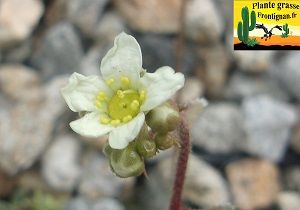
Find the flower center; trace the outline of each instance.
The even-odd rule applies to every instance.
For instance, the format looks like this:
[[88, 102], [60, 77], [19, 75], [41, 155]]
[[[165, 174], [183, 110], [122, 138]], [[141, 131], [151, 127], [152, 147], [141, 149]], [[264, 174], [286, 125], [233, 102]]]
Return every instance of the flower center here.
[[[123, 89], [120, 89], [114, 92], [116, 93], [110, 98], [107, 98], [105, 92], [100, 91], [97, 95], [95, 102], [95, 106], [100, 109], [104, 111], [109, 117], [101, 117], [100, 122], [103, 124], [111, 124], [114, 126], [116, 126], [123, 122], [126, 123], [133, 119], [140, 111], [140, 105], [144, 102], [145, 98], [145, 91], [140, 91], [128, 89], [129, 80], [127, 77], [123, 77], [119, 80], [123, 86]], [[107, 86], [111, 86], [114, 82], [113, 78], [107, 81]]]
[[121, 92], [123, 91], [118, 90], [116, 94], [112, 97], [108, 104], [108, 115], [113, 119], [119, 119], [124, 121], [123, 119], [129, 116], [131, 116], [132, 117], [128, 117], [132, 119], [134, 117], [138, 114], [140, 110], [139, 93], [135, 92], [135, 91], [131, 93], [132, 92], [126, 93], [126, 91]]

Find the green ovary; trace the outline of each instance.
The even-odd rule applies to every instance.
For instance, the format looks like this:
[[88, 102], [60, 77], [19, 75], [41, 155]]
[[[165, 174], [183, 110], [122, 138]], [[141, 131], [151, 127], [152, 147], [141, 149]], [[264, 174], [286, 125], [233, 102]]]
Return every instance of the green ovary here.
[[134, 117], [139, 113], [140, 105], [138, 99], [139, 101], [139, 93], [136, 92], [132, 93], [123, 93], [123, 95], [117, 94], [114, 95], [111, 99], [108, 104], [108, 114], [113, 120], [117, 120], [126, 121], [126, 116], [128, 119], [128, 121], [130, 121], [129, 117], [130, 115], [132, 119]]
[[[139, 91], [135, 90], [129, 89], [128, 88], [130, 81], [128, 77], [122, 77], [119, 82], [123, 85], [122, 89], [117, 90], [113, 96], [108, 98], [105, 92], [100, 91], [97, 95], [94, 103], [97, 108], [105, 112], [108, 116], [101, 117], [100, 122], [103, 124], [110, 124], [116, 126], [123, 122], [126, 123], [132, 120], [136, 116], [137, 116], [140, 111], [140, 107], [146, 98], [146, 94], [144, 90]], [[109, 87], [114, 83], [114, 79], [109, 79], [105, 84]], [[105, 104], [106, 110], [103, 106], [103, 102]]]

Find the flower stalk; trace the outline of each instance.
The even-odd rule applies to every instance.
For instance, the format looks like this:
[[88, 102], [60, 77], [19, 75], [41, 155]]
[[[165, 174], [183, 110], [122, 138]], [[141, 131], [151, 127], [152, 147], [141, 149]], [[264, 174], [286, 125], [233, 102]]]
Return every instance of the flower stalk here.
[[173, 188], [173, 193], [170, 201], [169, 210], [184, 210], [184, 209], [181, 205], [183, 187], [187, 168], [188, 159], [191, 147], [190, 140], [190, 135], [188, 125], [188, 120], [185, 111], [181, 111], [181, 121], [179, 127], [179, 135], [181, 142], [181, 146], [179, 155], [177, 163], [176, 173]]

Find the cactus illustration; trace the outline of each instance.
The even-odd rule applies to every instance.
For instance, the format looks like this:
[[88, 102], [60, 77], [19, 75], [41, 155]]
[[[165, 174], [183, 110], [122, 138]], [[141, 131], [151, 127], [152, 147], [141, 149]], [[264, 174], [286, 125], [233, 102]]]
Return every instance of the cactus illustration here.
[[288, 23], [287, 25], [287, 23], [283, 25], [283, 30], [286, 32], [282, 33], [281, 37], [283, 38], [287, 38], [289, 33]]
[[256, 24], [256, 15], [255, 11], [252, 11], [250, 17], [251, 15], [251, 24], [249, 27], [249, 14], [248, 7], [246, 6], [242, 8], [241, 14], [243, 22], [241, 21], [239, 21], [237, 29], [238, 35], [239, 40], [243, 42], [245, 44], [247, 44], [249, 40], [249, 31], [251, 31], [255, 28]]

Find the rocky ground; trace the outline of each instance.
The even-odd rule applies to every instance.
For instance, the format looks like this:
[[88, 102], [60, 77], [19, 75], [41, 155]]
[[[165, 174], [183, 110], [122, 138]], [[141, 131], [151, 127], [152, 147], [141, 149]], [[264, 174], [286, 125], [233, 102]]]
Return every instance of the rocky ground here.
[[[110, 172], [107, 160], [100, 150], [106, 138], [94, 139], [82, 138], [70, 129], [68, 123], [78, 117], [67, 108], [59, 89], [65, 85], [69, 75], [74, 72], [90, 75], [99, 74], [100, 61], [112, 46], [115, 36], [124, 31], [134, 36], [140, 44], [143, 55], [143, 67], [151, 72], [164, 65], [175, 67], [175, 53], [176, 39], [180, 29], [180, 0], [130, 0], [126, 1], [120, 0], [0, 0], [0, 201], [0, 209], [13, 209], [23, 196], [32, 198], [32, 209], [99, 210], [139, 210], [167, 209], [175, 167], [176, 149], [164, 152], [153, 160], [147, 161], [148, 180], [144, 177], [120, 179]], [[233, 51], [232, 22], [232, 1], [216, 0], [191, 0], [186, 2], [184, 63], [182, 70], [186, 77], [186, 83], [179, 97], [179, 102], [186, 102], [198, 97], [206, 97], [209, 103], [203, 114], [195, 117], [195, 121], [190, 126], [193, 147], [190, 157], [183, 196], [186, 206], [197, 208], [211, 207], [231, 203], [241, 210], [298, 210], [300, 205], [300, 70], [299, 66], [300, 52], [294, 51]]]

